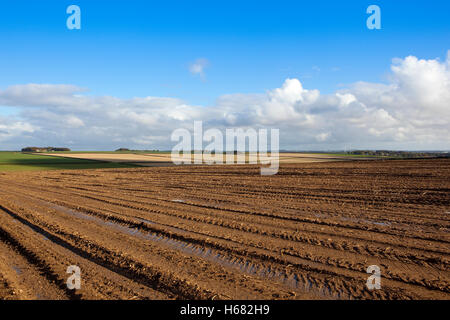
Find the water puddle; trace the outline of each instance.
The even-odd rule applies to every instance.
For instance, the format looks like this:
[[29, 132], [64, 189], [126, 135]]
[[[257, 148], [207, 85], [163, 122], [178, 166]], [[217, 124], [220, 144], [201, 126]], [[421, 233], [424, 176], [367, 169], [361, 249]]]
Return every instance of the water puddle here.
[[[55, 209], [66, 213], [81, 219], [94, 222], [98, 224], [107, 226], [116, 230], [141, 239], [160, 243], [187, 254], [202, 258], [208, 261], [213, 262], [249, 275], [271, 280], [282, 284], [291, 289], [316, 294], [323, 298], [334, 299], [339, 299], [343, 296], [338, 292], [333, 293], [331, 289], [327, 285], [320, 287], [311, 281], [306, 277], [302, 277], [295, 273], [287, 273], [283, 270], [257, 263], [237, 257], [231, 257], [211, 249], [203, 247], [187, 242], [167, 237], [160, 234], [142, 231], [137, 228], [132, 228], [96, 217], [65, 207], [50, 203], [46, 204]], [[157, 223], [141, 218], [137, 218], [143, 222], [155, 225]], [[181, 230], [173, 226], [173, 230]]]
[[349, 221], [359, 223], [364, 223], [376, 225], [383, 226], [390, 226], [392, 225], [388, 222], [379, 222], [366, 219], [355, 218], [347, 217], [338, 217], [343, 221]]
[[[144, 222], [148, 224], [148, 225], [157, 226], [162, 226], [166, 229], [170, 231], [179, 233], [184, 234], [188, 234], [189, 232], [183, 229], [177, 227], [171, 226], [165, 225], [167, 224], [162, 224], [142, 218], [133, 216], [133, 218], [141, 222]], [[198, 232], [194, 232], [190, 231], [193, 233], [197, 233]]]
[[180, 199], [175, 199], [171, 200], [172, 202], [185, 203], [185, 201]]
[[17, 275], [21, 275], [22, 273], [21, 267], [20, 269], [18, 266], [14, 266], [11, 268], [13, 268]]

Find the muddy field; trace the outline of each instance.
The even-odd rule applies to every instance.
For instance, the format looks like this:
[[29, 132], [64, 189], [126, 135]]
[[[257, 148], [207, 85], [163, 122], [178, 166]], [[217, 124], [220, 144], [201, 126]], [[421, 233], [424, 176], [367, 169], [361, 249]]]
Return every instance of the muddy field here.
[[[258, 166], [202, 166], [0, 173], [0, 297], [6, 299], [316, 299], [450, 299], [450, 160], [372, 161], [284, 164], [276, 176], [260, 176]], [[381, 289], [369, 291], [366, 287], [368, 265], [378, 265], [381, 269]], [[70, 290], [66, 287], [67, 269], [71, 264], [81, 268], [81, 290]]]

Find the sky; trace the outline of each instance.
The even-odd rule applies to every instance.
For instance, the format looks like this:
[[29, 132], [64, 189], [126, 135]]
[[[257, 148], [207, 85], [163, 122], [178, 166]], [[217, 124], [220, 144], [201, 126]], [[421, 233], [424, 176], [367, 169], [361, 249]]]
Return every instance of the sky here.
[[[295, 150], [387, 149], [420, 150], [450, 150], [450, 58], [450, 2], [445, 0], [413, 1], [364, 1], [282, 1], [171, 1], [75, 1], [16, 1], [2, 1], [0, 16], [0, 150], [15, 150], [27, 146], [66, 146], [76, 150], [110, 150], [120, 147], [147, 149], [171, 149], [170, 134], [177, 128], [192, 128], [194, 120], [202, 120], [207, 127], [280, 128], [280, 148]], [[366, 9], [375, 3], [381, 9], [381, 30], [368, 30]], [[68, 30], [66, 23], [68, 6], [74, 4], [81, 8], [81, 29]]]

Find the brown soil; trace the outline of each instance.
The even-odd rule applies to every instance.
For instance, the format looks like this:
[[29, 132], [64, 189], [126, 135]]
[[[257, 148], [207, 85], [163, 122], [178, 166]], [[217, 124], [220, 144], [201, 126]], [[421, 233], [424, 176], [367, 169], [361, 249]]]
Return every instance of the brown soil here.
[[[0, 298], [7, 299], [351, 299], [450, 299], [450, 159], [431, 160], [362, 161], [297, 164], [284, 164], [276, 176], [260, 176], [259, 166], [194, 166], [66, 171], [16, 172], [0, 174]], [[81, 268], [82, 283], [80, 290], [68, 290], [66, 268], [75, 264]], [[381, 289], [369, 291], [366, 287], [368, 265], [378, 265], [381, 269]]]

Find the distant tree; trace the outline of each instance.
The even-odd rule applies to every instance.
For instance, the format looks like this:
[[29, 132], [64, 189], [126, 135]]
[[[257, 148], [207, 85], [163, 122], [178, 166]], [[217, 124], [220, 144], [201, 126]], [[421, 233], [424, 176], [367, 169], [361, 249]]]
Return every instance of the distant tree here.
[[49, 147], [50, 151], [54, 151], [65, 152], [63, 151], [67, 152], [72, 150], [71, 149], [62, 147], [57, 147], [55, 148], [50, 148]]
[[26, 147], [21, 149], [22, 152], [41, 152], [62, 151], [72, 151], [68, 148], [60, 147], [59, 148], [49, 147]]
[[130, 149], [126, 148], [120, 148], [114, 151], [117, 151], [115, 152], [126, 151], [130, 151]]

